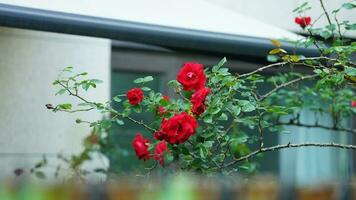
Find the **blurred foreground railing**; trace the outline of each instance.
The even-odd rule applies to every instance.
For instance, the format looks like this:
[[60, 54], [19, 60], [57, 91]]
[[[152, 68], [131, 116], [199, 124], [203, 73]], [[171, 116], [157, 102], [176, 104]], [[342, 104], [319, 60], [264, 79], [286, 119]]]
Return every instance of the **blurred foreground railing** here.
[[293, 187], [280, 184], [276, 178], [272, 176], [258, 176], [249, 178], [233, 177], [200, 177], [189, 175], [176, 175], [163, 178], [147, 178], [127, 177], [99, 184], [92, 184], [80, 182], [75, 183], [71, 182], [61, 183], [38, 182], [21, 179], [16, 179], [9, 181], [5, 181], [1, 184], [0, 193], [0, 200], [272, 200], [285, 199], [308, 200], [328, 200], [351, 199], [356, 199], [356, 181], [351, 181], [345, 184], [333, 183], [329, 183], [299, 187]]

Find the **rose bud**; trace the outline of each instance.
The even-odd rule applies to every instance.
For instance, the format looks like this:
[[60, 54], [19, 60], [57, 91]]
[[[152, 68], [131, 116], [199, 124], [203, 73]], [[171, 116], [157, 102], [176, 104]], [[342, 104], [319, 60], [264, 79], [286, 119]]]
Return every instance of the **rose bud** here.
[[45, 105], [47, 109], [54, 109], [53, 105], [51, 104], [47, 104]]

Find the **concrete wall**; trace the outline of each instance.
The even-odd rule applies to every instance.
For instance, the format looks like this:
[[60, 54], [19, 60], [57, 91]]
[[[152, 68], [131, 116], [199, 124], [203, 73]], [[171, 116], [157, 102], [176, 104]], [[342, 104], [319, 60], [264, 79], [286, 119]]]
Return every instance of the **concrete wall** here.
[[57, 163], [56, 154], [62, 153], [67, 155], [81, 151], [82, 138], [90, 132], [89, 126], [83, 124], [77, 125], [74, 119], [79, 118], [91, 121], [102, 118], [97, 112], [75, 114], [61, 113], [53, 113], [45, 108], [45, 104], [50, 103], [55, 104], [67, 102], [79, 102], [66, 96], [55, 96], [56, 89], [51, 84], [56, 78], [60, 70], [67, 66], [73, 66], [77, 72], [87, 71], [91, 77], [100, 79], [104, 81], [98, 88], [87, 93], [85, 97], [98, 101], [104, 101], [110, 98], [110, 60], [111, 44], [109, 40], [60, 34], [6, 28], [0, 27], [0, 85], [1, 89], [0, 106], [0, 178], [12, 174], [15, 168], [23, 168], [28, 169], [44, 155], [48, 157], [52, 165]]
[[[319, 15], [323, 13], [319, 0], [263, 0], [265, 1], [257, 0], [205, 0], [235, 12], [240, 13], [265, 23], [289, 30], [299, 32], [303, 31], [294, 23], [295, 13], [292, 13], [292, 10], [303, 3], [307, 1], [312, 8], [312, 10], [306, 12], [307, 15], [311, 16], [312, 20], [316, 20], [319, 16]], [[338, 13], [339, 21], [348, 20], [353, 24], [356, 20], [356, 15], [354, 14], [354, 10], [346, 10], [344, 9]], [[323, 0], [325, 6], [329, 13], [330, 14], [332, 10], [339, 8], [342, 4], [346, 2], [351, 2], [348, 0]], [[323, 17], [317, 22], [316, 26], [323, 26], [327, 25], [327, 21], [325, 17]], [[351, 32], [347, 32], [349, 36], [356, 37], [355, 31]], [[236, 26], [240, 26], [237, 23]]]

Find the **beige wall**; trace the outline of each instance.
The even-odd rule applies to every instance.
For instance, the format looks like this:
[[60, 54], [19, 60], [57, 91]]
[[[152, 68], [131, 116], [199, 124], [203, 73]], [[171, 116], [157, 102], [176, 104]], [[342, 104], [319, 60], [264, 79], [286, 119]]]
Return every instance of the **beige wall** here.
[[[70, 154], [80, 151], [82, 138], [91, 131], [84, 123], [79, 125], [74, 122], [77, 117], [91, 121], [101, 118], [96, 112], [81, 114], [53, 113], [45, 108], [45, 104], [50, 103], [55, 104], [67, 102], [78, 102], [66, 96], [55, 96], [56, 89], [51, 84], [58, 74], [59, 70], [67, 66], [73, 66], [77, 72], [87, 71], [93, 77], [104, 80], [104, 84], [86, 94], [88, 98], [99, 101], [104, 101], [110, 98], [110, 57], [111, 45], [109, 40], [33, 31], [5, 28], [0, 28], [0, 84], [1, 88], [0, 109], [0, 176], [11, 175], [14, 168], [28, 168], [40, 159], [43, 153], [51, 160], [56, 160], [57, 153]], [[56, 161], [50, 162], [55, 165]]]

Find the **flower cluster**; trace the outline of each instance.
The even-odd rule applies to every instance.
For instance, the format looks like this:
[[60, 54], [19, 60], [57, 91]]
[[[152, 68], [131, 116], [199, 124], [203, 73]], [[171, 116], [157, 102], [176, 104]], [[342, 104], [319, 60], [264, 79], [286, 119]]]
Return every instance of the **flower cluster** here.
[[[159, 105], [157, 110], [157, 114], [162, 117], [162, 121], [159, 130], [154, 132], [154, 138], [160, 141], [155, 146], [153, 158], [163, 166], [164, 164], [164, 153], [169, 152], [167, 144], [176, 145], [186, 142], [191, 136], [195, 134], [198, 127], [198, 123], [196, 118], [200, 116], [206, 109], [206, 105], [205, 101], [211, 90], [206, 87], [206, 77], [203, 65], [198, 63], [185, 63], [177, 74], [177, 81], [181, 84], [184, 91], [193, 92], [190, 101], [191, 105], [189, 110], [185, 110], [181, 112], [174, 111], [170, 118], [164, 118], [165, 114], [170, 111], [165, 109], [163, 106]], [[140, 133], [138, 133], [132, 143], [135, 150], [136, 154], [139, 159], [148, 160], [151, 156], [149, 149], [151, 144], [148, 139], [144, 139]], [[139, 88], [135, 88], [128, 91], [126, 95], [130, 104], [135, 105], [140, 104], [144, 98], [143, 91]], [[169, 102], [170, 98], [167, 96], [163, 96], [164, 101]]]

